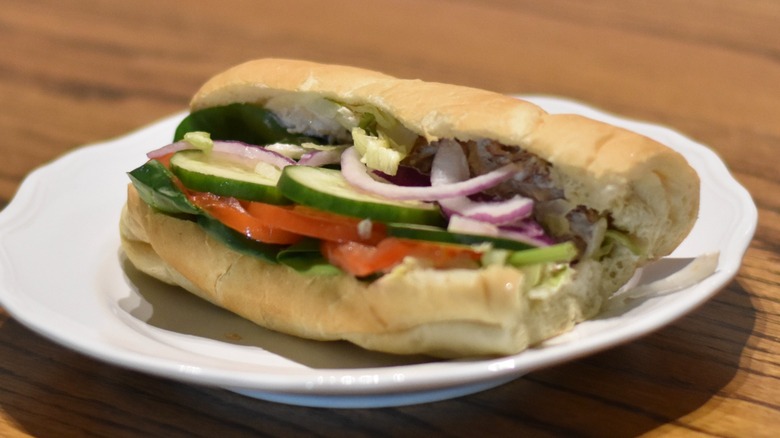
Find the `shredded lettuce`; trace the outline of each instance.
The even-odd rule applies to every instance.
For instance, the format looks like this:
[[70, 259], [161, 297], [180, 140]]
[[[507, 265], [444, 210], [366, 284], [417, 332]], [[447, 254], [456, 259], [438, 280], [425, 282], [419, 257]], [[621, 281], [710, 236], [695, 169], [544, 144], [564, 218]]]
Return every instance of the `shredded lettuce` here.
[[505, 265], [508, 258], [512, 251], [504, 249], [491, 249], [482, 253], [480, 261], [483, 266], [499, 265], [501, 266]]
[[401, 160], [409, 153], [393, 147], [387, 137], [380, 132], [378, 136], [369, 135], [364, 129], [357, 127], [352, 129], [352, 134], [354, 143], [357, 150], [361, 156], [361, 160], [368, 168], [380, 171], [390, 175], [395, 175]]
[[312, 150], [321, 151], [326, 151], [339, 149], [344, 150], [352, 145], [347, 144], [339, 145], [320, 145], [313, 143], [304, 143], [300, 146], [308, 151], [314, 151]]
[[352, 106], [353, 113], [360, 114], [358, 126], [352, 128], [351, 131], [354, 143], [362, 158], [362, 162], [371, 169], [378, 170], [390, 175], [395, 175], [399, 164], [411, 151], [419, 135], [408, 129], [391, 116], [375, 107], [368, 105]]
[[[265, 103], [265, 107], [281, 119], [289, 131], [309, 135], [327, 135], [330, 139], [330, 143], [345, 143], [349, 139], [340, 133], [351, 134], [352, 140], [360, 153], [364, 164], [368, 167], [394, 176], [400, 163], [409, 153], [417, 140], [418, 135], [406, 128], [393, 117], [372, 105], [350, 105], [307, 93], [301, 94], [290, 93], [276, 96]], [[307, 148], [312, 148], [307, 144], [302, 144]]]
[[211, 152], [213, 148], [213, 142], [210, 133], [202, 131], [194, 131], [185, 133], [183, 137], [183, 141], [187, 142], [195, 148], [201, 150], [207, 154]]
[[509, 261], [513, 255], [522, 251], [515, 252], [501, 249], [494, 249], [483, 253], [481, 261], [482, 266], [500, 265], [498, 266], [510, 265], [522, 271], [526, 277], [524, 283], [532, 293], [531, 298], [543, 298], [559, 289], [563, 282], [569, 278], [572, 271], [567, 261], [562, 261], [558, 262], [541, 260], [537, 263], [532, 263], [519, 265], [515, 265]]
[[565, 264], [560, 264], [556, 265], [538, 265], [540, 268], [537, 274], [536, 282], [534, 286], [529, 292], [529, 298], [542, 300], [547, 299], [552, 295], [559, 291], [563, 284], [570, 281], [573, 274], [573, 269], [569, 266]]

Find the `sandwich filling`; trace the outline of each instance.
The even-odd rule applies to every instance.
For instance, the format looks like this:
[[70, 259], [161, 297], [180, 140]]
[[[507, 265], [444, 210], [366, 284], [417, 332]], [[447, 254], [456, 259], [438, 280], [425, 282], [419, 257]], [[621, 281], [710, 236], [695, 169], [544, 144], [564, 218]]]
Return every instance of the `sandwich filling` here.
[[502, 144], [491, 139], [469, 140], [430, 138], [410, 130], [381, 110], [367, 105], [349, 105], [312, 95], [287, 92], [260, 104], [235, 104], [192, 112], [177, 128], [173, 143], [148, 153], [149, 161], [129, 174], [143, 200], [161, 212], [194, 221], [230, 247], [308, 274], [325, 275], [345, 272], [368, 281], [413, 266], [447, 269], [475, 269], [495, 263], [536, 271], [540, 281], [558, 279], [580, 260], [604, 258], [619, 247], [640, 253], [626, 233], [613, 227], [609, 213], [570, 203], [556, 181], [553, 165], [519, 146]]

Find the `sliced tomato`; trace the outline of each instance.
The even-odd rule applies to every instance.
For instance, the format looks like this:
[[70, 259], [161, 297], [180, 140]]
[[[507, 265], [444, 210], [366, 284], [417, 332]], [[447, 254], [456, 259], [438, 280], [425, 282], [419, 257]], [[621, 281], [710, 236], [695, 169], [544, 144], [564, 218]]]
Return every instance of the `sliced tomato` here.
[[328, 261], [351, 274], [360, 277], [388, 271], [409, 256], [427, 260], [436, 268], [450, 267], [464, 260], [479, 260], [481, 254], [468, 246], [386, 237], [385, 225], [373, 222], [368, 230], [361, 230], [360, 219], [325, 212], [301, 206], [282, 206], [251, 202], [241, 202], [234, 198], [220, 196], [209, 193], [190, 192], [187, 197], [196, 205], [206, 211], [227, 226], [244, 234], [248, 237], [265, 243], [284, 244], [294, 244], [306, 236], [321, 239], [321, 251]]
[[468, 246], [454, 245], [394, 238], [390, 237], [383, 240], [376, 245], [369, 245], [356, 242], [345, 242], [323, 241], [321, 245], [322, 252], [329, 262], [355, 276], [360, 277], [382, 272], [386, 272], [403, 261], [405, 257], [411, 256], [430, 261], [434, 267], [441, 268], [449, 267], [463, 260], [471, 260], [476, 261], [480, 259], [481, 254]]
[[171, 152], [171, 153], [154, 158], [154, 159], [158, 161], [162, 164], [167, 168], [170, 168], [170, 162], [171, 158], [174, 154], [174, 152]]
[[210, 214], [216, 219], [228, 227], [242, 233], [250, 238], [261, 242], [273, 244], [292, 244], [301, 240], [303, 236], [299, 234], [270, 226], [247, 212], [238, 200], [207, 193], [194, 192], [187, 195], [191, 202]]
[[216, 195], [211, 193], [189, 192], [188, 196], [193, 203], [209, 213], [227, 226], [243, 233], [249, 237], [262, 242], [284, 244], [297, 242], [304, 236], [336, 241], [357, 241], [374, 244], [385, 238], [385, 226], [380, 223], [360, 224], [360, 219], [325, 212], [301, 206], [283, 206], [252, 202], [243, 202], [233, 198]]
[[299, 234], [324, 240], [344, 242], [351, 241], [375, 244], [381, 241], [386, 235], [386, 228], [383, 224], [375, 222], [366, 222], [362, 224], [360, 219], [326, 212], [298, 205], [292, 206], [283, 206], [254, 202], [246, 203], [246, 209], [251, 215], [270, 227], [276, 228]]

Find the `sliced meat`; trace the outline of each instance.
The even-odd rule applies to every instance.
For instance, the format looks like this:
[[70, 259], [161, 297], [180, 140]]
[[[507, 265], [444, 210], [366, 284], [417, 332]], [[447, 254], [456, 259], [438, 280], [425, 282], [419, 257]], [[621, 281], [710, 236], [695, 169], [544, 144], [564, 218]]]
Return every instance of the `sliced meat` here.
[[[487, 200], [499, 200], [508, 199], [518, 194], [535, 200], [534, 218], [544, 226], [547, 233], [558, 240], [572, 240], [583, 255], [589, 254], [600, 245], [608, 220], [606, 215], [581, 205], [574, 205], [565, 200], [563, 190], [554, 183], [552, 176], [552, 164], [541, 158], [517, 146], [508, 146], [492, 140], [480, 140], [478, 141], [459, 142], [467, 157], [471, 175], [481, 175], [513, 162], [520, 168], [515, 177], [483, 193], [481, 197]], [[425, 174], [430, 174], [431, 164], [436, 151], [437, 142], [429, 143], [419, 142], [402, 164], [412, 167]]]

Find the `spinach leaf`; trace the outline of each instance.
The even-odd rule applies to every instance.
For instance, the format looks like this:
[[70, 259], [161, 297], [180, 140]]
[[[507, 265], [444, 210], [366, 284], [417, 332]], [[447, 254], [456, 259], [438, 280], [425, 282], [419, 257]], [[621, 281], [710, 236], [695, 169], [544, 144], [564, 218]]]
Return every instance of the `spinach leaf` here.
[[172, 215], [196, 215], [201, 214], [200, 209], [191, 203], [180, 189], [173, 182], [173, 174], [163, 164], [156, 160], [151, 160], [135, 169], [128, 174], [139, 195], [147, 204], [164, 213]]
[[174, 137], [174, 141], [180, 141], [186, 133], [196, 131], [204, 131], [210, 133], [213, 140], [233, 140], [255, 145], [264, 145], [276, 143], [301, 144], [306, 142], [323, 143], [323, 139], [288, 132], [274, 113], [258, 105], [237, 103], [219, 107], [206, 108], [189, 114], [177, 127]]
[[130, 179], [141, 197], [147, 204], [163, 213], [173, 216], [195, 221], [208, 233], [234, 250], [251, 255], [275, 264], [277, 255], [285, 246], [257, 242], [226, 226], [190, 202], [185, 195], [174, 182], [174, 176], [163, 164], [156, 160], [151, 160], [129, 173]]
[[285, 245], [269, 244], [256, 241], [248, 238], [239, 232], [231, 229], [209, 215], [204, 213], [197, 218], [197, 223], [209, 234], [232, 249], [241, 253], [257, 257], [267, 262], [276, 263], [277, 254], [286, 247]]
[[321, 254], [319, 240], [315, 239], [305, 239], [284, 249], [277, 254], [277, 261], [281, 264], [288, 266], [305, 275], [318, 275], [322, 276], [331, 275], [337, 275], [343, 272], [339, 268], [327, 262]]

